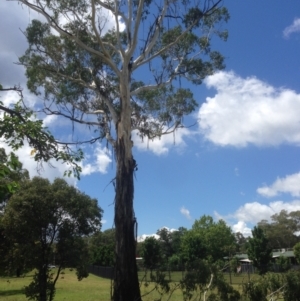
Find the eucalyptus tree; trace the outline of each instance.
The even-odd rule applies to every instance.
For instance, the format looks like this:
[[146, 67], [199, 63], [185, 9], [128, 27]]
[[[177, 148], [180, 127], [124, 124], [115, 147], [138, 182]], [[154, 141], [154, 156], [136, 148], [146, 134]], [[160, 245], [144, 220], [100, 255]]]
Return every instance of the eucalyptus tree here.
[[[133, 133], [149, 140], [171, 133], [184, 126], [183, 117], [191, 113], [197, 105], [191, 90], [183, 87], [188, 81], [198, 86], [205, 77], [224, 67], [222, 55], [211, 47], [212, 36], [215, 35], [226, 40], [227, 32], [220, 29], [220, 24], [229, 18], [228, 12], [222, 5], [222, 0], [187, 1], [171, 0], [130, 0], [126, 1], [96, 0], [63, 0], [19, 0], [24, 4], [45, 18], [45, 24], [34, 19], [25, 32], [30, 47], [19, 62], [27, 68], [28, 88], [45, 99], [43, 110], [46, 114], [64, 117], [71, 122], [94, 129], [93, 135], [86, 139], [77, 139], [77, 143], [88, 142], [92, 143], [106, 139], [113, 149], [116, 158], [115, 201], [116, 252], [113, 300], [140, 300], [140, 295], [135, 258], [135, 219], [133, 207], [134, 187], [134, 173], [137, 169], [137, 163], [134, 159], [132, 150], [133, 146], [132, 137]], [[108, 25], [114, 23], [113, 27]]]

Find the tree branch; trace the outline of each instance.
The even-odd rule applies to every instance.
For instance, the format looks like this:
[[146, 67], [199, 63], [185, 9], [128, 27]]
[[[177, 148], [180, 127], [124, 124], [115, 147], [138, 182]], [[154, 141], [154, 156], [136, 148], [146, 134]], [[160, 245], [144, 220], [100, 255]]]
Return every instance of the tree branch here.
[[[133, 54], [135, 50], [137, 43], [137, 38], [140, 25], [141, 18], [143, 10], [144, 2], [144, 0], [140, 0], [139, 3], [137, 11], [136, 19], [134, 25], [133, 32], [132, 43], [130, 46], [129, 44], [128, 55], [130, 58]], [[131, 31], [131, 27], [129, 30]]]
[[109, 54], [110, 53], [107, 53], [103, 44], [102, 45], [102, 40], [98, 31], [96, 27], [95, 20], [96, 12], [95, 5], [95, 1], [93, 0], [91, 0], [92, 14], [92, 27], [94, 31], [95, 35], [100, 46], [102, 48], [105, 55], [106, 56], [110, 58], [111, 61], [111, 58]]
[[118, 47], [122, 57], [124, 57], [125, 53], [122, 47], [120, 37], [120, 32], [118, 16], [118, 2], [117, 0], [113, 1], [115, 2], [115, 8], [113, 14], [115, 18], [116, 28], [116, 35]]
[[180, 41], [202, 18], [210, 15], [222, 0], [218, 0], [214, 5], [205, 12], [198, 18], [187, 28], [171, 43], [167, 45], [146, 59], [145, 59], [148, 55], [154, 46], [155, 42], [147, 47], [145, 51], [135, 60], [135, 64], [134, 67], [135, 69], [151, 61], [155, 58], [167, 51], [170, 48], [175, 45], [179, 43]]
[[43, 15], [46, 19], [50, 27], [51, 27], [55, 30], [62, 35], [66, 36], [73, 40], [81, 47], [90, 53], [94, 54], [99, 57], [117, 73], [115, 74], [119, 74], [119, 71], [117, 67], [110, 58], [109, 54], [106, 51], [102, 43], [102, 41], [100, 45], [104, 53], [104, 54], [90, 47], [89, 47], [77, 37], [76, 36], [61, 28], [53, 18], [45, 11], [44, 7], [39, 6], [31, 3], [26, 0], [19, 0], [19, 1], [35, 11]]
[[[126, 25], [127, 34], [128, 38], [130, 38], [131, 40], [132, 29], [133, 11], [133, 5], [132, 0], [128, 0], [128, 23]], [[131, 42], [130, 40], [130, 45], [131, 43]]]
[[206, 295], [212, 283], [214, 276], [212, 272], [211, 276], [210, 281], [205, 290], [204, 295], [203, 297], [205, 298], [202, 300], [206, 301]]
[[137, 95], [142, 92], [147, 91], [154, 90], [161, 87], [169, 85], [172, 81], [176, 75], [175, 73], [174, 75], [170, 76], [168, 80], [165, 81], [155, 85], [150, 85], [138, 87], [138, 88], [132, 91], [131, 92], [131, 96], [133, 96]]
[[[95, 86], [97, 87], [87, 84], [86, 82], [79, 78], [75, 78], [64, 74], [58, 71], [59, 70], [54, 70], [51, 68], [49, 68], [43, 67], [44, 70], [48, 71], [68, 80], [72, 81], [72, 82], [80, 84], [82, 86], [92, 90], [98, 94], [108, 108], [113, 120], [116, 125], [118, 118], [118, 117], [116, 112], [109, 98], [107, 97], [102, 93], [101, 94], [101, 90], [99, 86]], [[32, 66], [24, 64], [23, 65], [27, 67], [32, 67]]]
[[[34, 129], [34, 132], [39, 132], [32, 135], [31, 132], [33, 131], [29, 131], [25, 128], [21, 130], [21, 133], [16, 133], [28, 139], [29, 145], [37, 149], [41, 156], [45, 161], [48, 161], [50, 157], [49, 152], [52, 153], [52, 152], [56, 153], [57, 143], [58, 143], [51, 134], [47, 132], [41, 128]], [[22, 113], [12, 109], [10, 109], [0, 104], [0, 110], [8, 114], [12, 117], [17, 117], [21, 122], [24, 126], [30, 125], [34, 125], [34, 122], [30, 120], [26, 120], [22, 115]], [[5, 131], [5, 127], [2, 131], [3, 135]]]
[[[147, 62], [143, 60], [146, 58], [153, 48], [159, 36], [160, 28], [162, 22], [165, 17], [165, 14], [168, 7], [168, 0], [164, 0], [164, 6], [160, 15], [156, 18], [155, 23], [155, 29], [154, 33], [151, 37], [148, 45], [141, 55], [135, 60], [134, 65], [134, 69], [135, 69]], [[146, 43], [147, 44], [148, 42], [148, 37]], [[135, 41], [137, 38], [138, 37], [135, 37]]]
[[[100, 126], [99, 122], [86, 121], [81, 119], [76, 118], [72, 116], [70, 116], [59, 111], [53, 111], [49, 107], [45, 108], [45, 111], [48, 111], [49, 113], [44, 112], [48, 115], [51, 115], [62, 116], [68, 119], [77, 123], [83, 124], [91, 126]], [[84, 114], [86, 113], [84, 112], [83, 112]]]

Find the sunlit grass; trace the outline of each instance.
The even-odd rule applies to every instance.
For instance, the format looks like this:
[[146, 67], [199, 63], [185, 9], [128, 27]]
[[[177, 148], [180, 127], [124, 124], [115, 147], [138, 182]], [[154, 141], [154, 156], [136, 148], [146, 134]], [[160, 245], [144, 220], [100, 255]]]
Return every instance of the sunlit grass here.
[[[56, 286], [56, 291], [55, 300], [58, 301], [68, 300], [77, 301], [89, 301], [110, 300], [110, 290], [111, 284], [110, 280], [109, 280], [89, 274], [91, 275], [87, 278], [83, 279], [82, 281], [78, 281], [75, 272], [68, 269], [65, 269], [65, 274], [61, 274]], [[28, 274], [25, 278], [21, 277], [20, 278], [12, 277], [0, 278], [0, 300], [15, 301], [25, 301], [27, 300], [23, 291], [24, 286], [28, 285], [32, 278], [32, 274]]]

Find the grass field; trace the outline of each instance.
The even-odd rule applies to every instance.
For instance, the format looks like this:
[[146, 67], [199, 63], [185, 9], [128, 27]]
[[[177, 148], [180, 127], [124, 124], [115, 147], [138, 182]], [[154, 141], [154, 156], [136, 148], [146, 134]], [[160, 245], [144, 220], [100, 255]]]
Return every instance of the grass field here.
[[[78, 281], [75, 272], [68, 269], [66, 269], [65, 274], [61, 275], [57, 283], [55, 301], [110, 301], [110, 294], [111, 282], [110, 280], [95, 276], [91, 274], [88, 278]], [[23, 287], [29, 284], [31, 280], [32, 274], [29, 274], [24, 277], [16, 278], [17, 277], [4, 278], [0, 278], [0, 300], [7, 301], [27, 301], [23, 291]], [[151, 301], [159, 299], [161, 297], [158, 292], [151, 292], [153, 289], [153, 283], [145, 287], [144, 283], [141, 287], [141, 292], [144, 296], [142, 301]], [[241, 284], [248, 281], [248, 274], [241, 274], [243, 275], [236, 276], [232, 275], [231, 280], [235, 289], [240, 290], [241, 288]], [[172, 301], [183, 301], [181, 290], [177, 289], [172, 295], [170, 299]], [[170, 274], [172, 281], [179, 281], [182, 276], [182, 272], [174, 272]], [[162, 299], [162, 301], [168, 300], [169, 296], [165, 295]], [[142, 272], [138, 272], [141, 280], [144, 275]], [[229, 283], [230, 279], [228, 274], [224, 275]], [[173, 282], [171, 286], [177, 284]]]
[[[56, 285], [56, 292], [55, 301], [95, 301], [104, 300], [102, 301], [110, 300], [110, 287], [111, 285], [110, 280], [104, 279], [90, 274], [88, 278], [83, 279], [82, 281], [78, 281], [75, 272], [70, 270], [66, 269], [65, 274], [61, 275]], [[28, 275], [20, 278], [0, 278], [0, 300], [15, 301], [25, 301], [27, 300], [23, 292], [23, 287], [29, 284], [31, 280], [32, 275]]]

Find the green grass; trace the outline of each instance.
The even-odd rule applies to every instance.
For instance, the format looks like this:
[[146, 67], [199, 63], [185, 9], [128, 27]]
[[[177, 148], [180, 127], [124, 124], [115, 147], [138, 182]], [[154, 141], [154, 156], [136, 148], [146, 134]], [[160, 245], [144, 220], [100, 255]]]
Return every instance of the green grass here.
[[[91, 274], [88, 278], [83, 279], [82, 281], [78, 281], [75, 272], [70, 270], [66, 269], [65, 274], [61, 275], [56, 285], [56, 294], [54, 300], [57, 301], [70, 301], [68, 300], [77, 301], [89, 301], [110, 300], [110, 290], [111, 284], [109, 280], [95, 276]], [[30, 274], [25, 277], [15, 278], [17, 277], [10, 277], [0, 278], [0, 300], [11, 301], [25, 301], [27, 300], [23, 291], [23, 287], [29, 284], [32, 278]]]

